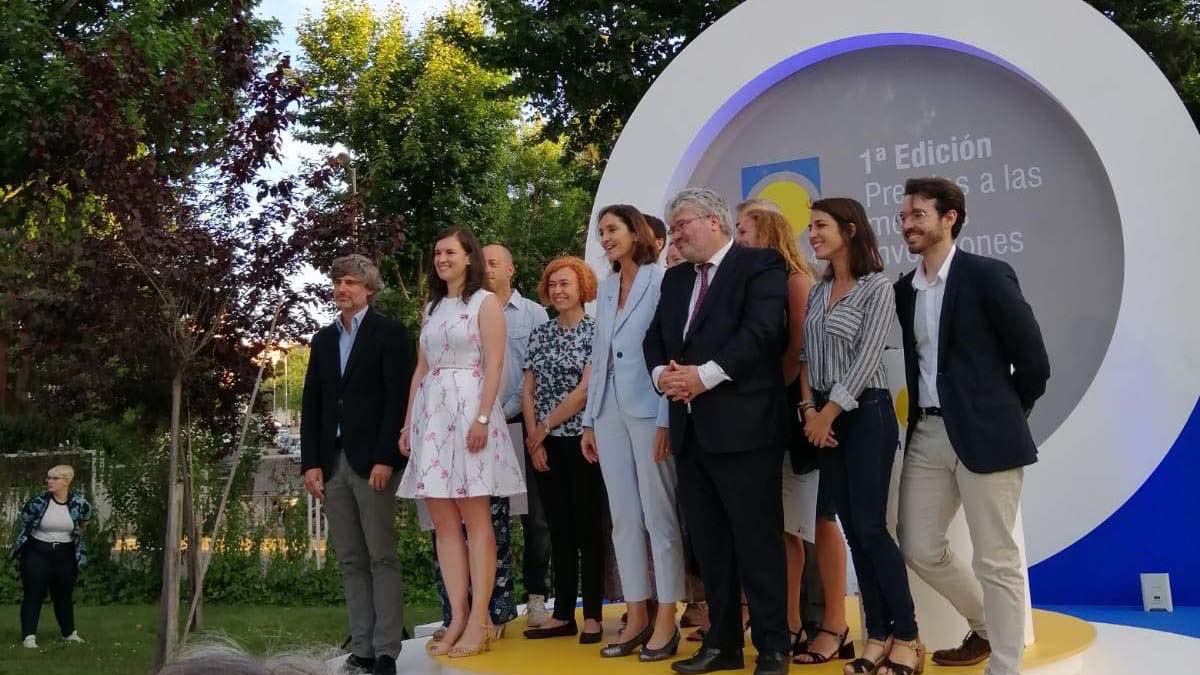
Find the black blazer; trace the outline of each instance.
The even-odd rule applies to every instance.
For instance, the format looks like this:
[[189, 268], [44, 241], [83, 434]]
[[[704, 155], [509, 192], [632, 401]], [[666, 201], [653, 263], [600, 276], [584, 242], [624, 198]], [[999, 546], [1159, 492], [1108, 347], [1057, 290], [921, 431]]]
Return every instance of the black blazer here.
[[644, 353], [649, 372], [674, 360], [685, 365], [700, 365], [713, 359], [732, 379], [694, 398], [690, 415], [685, 404], [672, 401], [669, 406], [671, 446], [677, 455], [693, 451], [684, 444], [686, 423], [694, 424], [700, 452], [727, 453], [768, 449], [785, 450], [788, 442], [787, 399], [780, 365], [787, 338], [787, 274], [784, 260], [776, 251], [733, 245], [712, 277], [706, 298], [685, 339], [683, 331], [689, 313], [691, 295], [697, 272], [692, 264], [681, 264], [665, 272], [657, 309], [644, 339]]
[[342, 446], [352, 469], [362, 477], [368, 477], [373, 464], [385, 464], [400, 470], [406, 462], [398, 448], [398, 441], [403, 424], [412, 372], [407, 335], [402, 326], [372, 309], [368, 309], [361, 322], [348, 359], [344, 375], [340, 373], [339, 334], [336, 324], [331, 324], [316, 332], [311, 343], [310, 358], [304, 384], [301, 426], [301, 471], [320, 466], [326, 481], [331, 478], [338, 456], [335, 441], [340, 423]]
[[[1037, 461], [1037, 450], [1026, 420], [1036, 400], [1044, 393], [1050, 372], [1048, 358], [1037, 321], [1022, 294], [1015, 273], [1007, 263], [959, 250], [953, 254], [947, 278], [939, 324], [937, 390], [949, 439], [958, 457], [971, 472], [989, 473], [1032, 464]], [[914, 431], [921, 406], [929, 405], [919, 401], [919, 364], [913, 325], [916, 293], [911, 283], [916, 270], [901, 277], [895, 285], [897, 312], [901, 326], [909, 397], [908, 440]]]

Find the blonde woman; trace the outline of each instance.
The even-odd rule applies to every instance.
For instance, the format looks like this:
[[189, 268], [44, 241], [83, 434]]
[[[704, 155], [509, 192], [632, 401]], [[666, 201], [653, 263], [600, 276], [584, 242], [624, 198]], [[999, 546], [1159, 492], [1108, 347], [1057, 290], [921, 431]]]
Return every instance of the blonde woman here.
[[[847, 569], [845, 541], [838, 523], [832, 496], [818, 492], [815, 449], [807, 442], [798, 416], [794, 416], [789, 460], [785, 457], [783, 472], [785, 537], [788, 567], [787, 595], [789, 632], [792, 636], [792, 651], [801, 663], [820, 663], [836, 655], [849, 658], [852, 648], [840, 650], [838, 639], [846, 628], [844, 597]], [[782, 255], [788, 267], [788, 342], [782, 365], [791, 403], [794, 407], [802, 398], [801, 391], [807, 384], [808, 373], [804, 355], [805, 340], [804, 327], [808, 298], [813, 282], [813, 272], [797, 247], [795, 233], [777, 204], [763, 199], [750, 199], [737, 207], [736, 240], [740, 245], [774, 249]], [[804, 540], [814, 541], [825, 601], [821, 630], [815, 635], [803, 635], [800, 596], [802, 575], [805, 565]], [[815, 500], [815, 518], [811, 509]]]
[[48, 470], [46, 482], [47, 490], [30, 499], [20, 510], [20, 526], [8, 558], [19, 558], [23, 593], [20, 614], [24, 648], [37, 648], [36, 635], [41, 609], [47, 595], [51, 597], [62, 637], [69, 642], [83, 643], [75, 627], [72, 596], [79, 569], [86, 563], [86, 550], [82, 537], [84, 523], [90, 518], [92, 507], [81, 494], [70, 489], [75, 473], [69, 465], [57, 465]]

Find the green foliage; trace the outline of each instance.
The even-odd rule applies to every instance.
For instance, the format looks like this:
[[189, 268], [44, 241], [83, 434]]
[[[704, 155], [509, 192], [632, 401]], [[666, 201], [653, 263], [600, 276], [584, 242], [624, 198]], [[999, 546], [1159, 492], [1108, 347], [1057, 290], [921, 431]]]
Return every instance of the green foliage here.
[[[546, 121], [545, 133], [550, 137], [567, 136], [570, 150], [590, 159], [599, 174], [623, 126], [644, 94], [676, 55], [711, 24], [740, 4], [742, 0], [635, 0], [598, 3], [587, 0], [556, 0], [552, 2], [530, 2], [526, 0], [479, 0], [494, 32], [468, 40], [485, 64], [516, 74], [508, 91], [515, 95], [526, 96]], [[1089, 0], [1090, 4], [1114, 21], [1148, 52], [1181, 95], [1194, 120], [1200, 121], [1200, 3], [1196, 0]]]
[[1182, 98], [1194, 121], [1200, 126], [1200, 0], [1088, 0], [1090, 4], [1118, 25], [1148, 53]]
[[646, 0], [599, 3], [577, 0], [531, 3], [524, 0], [481, 0], [481, 6], [496, 31], [474, 42], [484, 63], [516, 74], [509, 91], [527, 97], [544, 117], [547, 137], [567, 136], [571, 151], [581, 153], [597, 166], [603, 165], [626, 120], [660, 72], [698, 34], [743, 0]]
[[[307, 15], [300, 26], [301, 69], [313, 96], [304, 116], [306, 141], [332, 146], [340, 142], [348, 148], [358, 169], [357, 185], [367, 220], [401, 219], [405, 224], [405, 247], [380, 263], [387, 288], [376, 298], [375, 307], [401, 321], [415, 337], [419, 327], [430, 250], [436, 233], [449, 224], [471, 226], [483, 243], [505, 243], [512, 249], [518, 272], [517, 287], [533, 296], [544, 265], [554, 256], [581, 251], [592, 198], [583, 186], [590, 177], [580, 165], [567, 161], [564, 143], [543, 139], [540, 123], [521, 122], [522, 100], [505, 93], [511, 81], [506, 71], [483, 66], [469, 45], [485, 36], [484, 17], [477, 4], [456, 5], [426, 23], [416, 37], [408, 35], [404, 17], [396, 10], [377, 11], [361, 0], [328, 0], [318, 15]], [[344, 197], [328, 193], [325, 203], [331, 207]]]

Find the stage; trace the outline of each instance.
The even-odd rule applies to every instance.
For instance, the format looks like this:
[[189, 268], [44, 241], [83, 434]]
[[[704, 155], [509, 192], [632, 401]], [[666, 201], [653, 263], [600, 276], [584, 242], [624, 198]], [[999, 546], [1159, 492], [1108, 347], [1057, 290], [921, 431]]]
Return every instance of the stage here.
[[[1064, 614], [1034, 610], [1036, 643], [1026, 650], [1023, 675], [1124, 675], [1155, 672], [1190, 672], [1200, 660], [1200, 639], [1146, 629], [1108, 624], [1093, 624]], [[518, 618], [507, 626], [504, 637], [493, 644], [492, 650], [485, 655], [463, 659], [433, 658], [424, 652], [425, 637], [407, 640], [397, 663], [398, 671], [411, 675], [474, 673], [489, 675], [663, 675], [670, 673], [670, 661], [644, 665], [633, 656], [619, 659], [602, 659], [597, 655], [601, 645], [579, 645], [576, 637], [531, 641], [523, 638], [524, 618]], [[819, 666], [792, 665], [791, 672], [815, 675], [840, 674], [846, 661], [836, 661]], [[929, 662], [925, 672], [930, 674], [963, 675], [983, 673], [984, 663], [974, 667], [942, 668]], [[623, 605], [607, 605], [605, 609], [605, 631], [608, 638], [615, 636]], [[857, 604], [852, 597], [848, 603], [852, 636], [860, 640]], [[747, 673], [753, 669], [754, 651], [747, 635], [746, 657]], [[693, 652], [699, 643], [683, 642], [681, 646], [680, 659]]]

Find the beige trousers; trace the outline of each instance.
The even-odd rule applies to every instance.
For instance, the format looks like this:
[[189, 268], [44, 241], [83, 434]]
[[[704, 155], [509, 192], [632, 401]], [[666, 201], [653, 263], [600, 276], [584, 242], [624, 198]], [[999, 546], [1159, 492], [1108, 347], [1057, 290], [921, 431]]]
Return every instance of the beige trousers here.
[[[943, 418], [936, 416], [921, 417], [907, 447], [900, 483], [898, 537], [907, 564], [931, 587], [946, 598], [967, 621], [971, 629], [988, 639], [993, 650], [985, 675], [1015, 675], [1019, 672], [1024, 649], [1025, 589], [1020, 553], [1013, 534], [1023, 482], [1023, 468], [985, 474], [973, 473], [961, 464], [948, 438]], [[950, 550], [946, 532], [961, 504], [975, 552], [970, 567]]]

